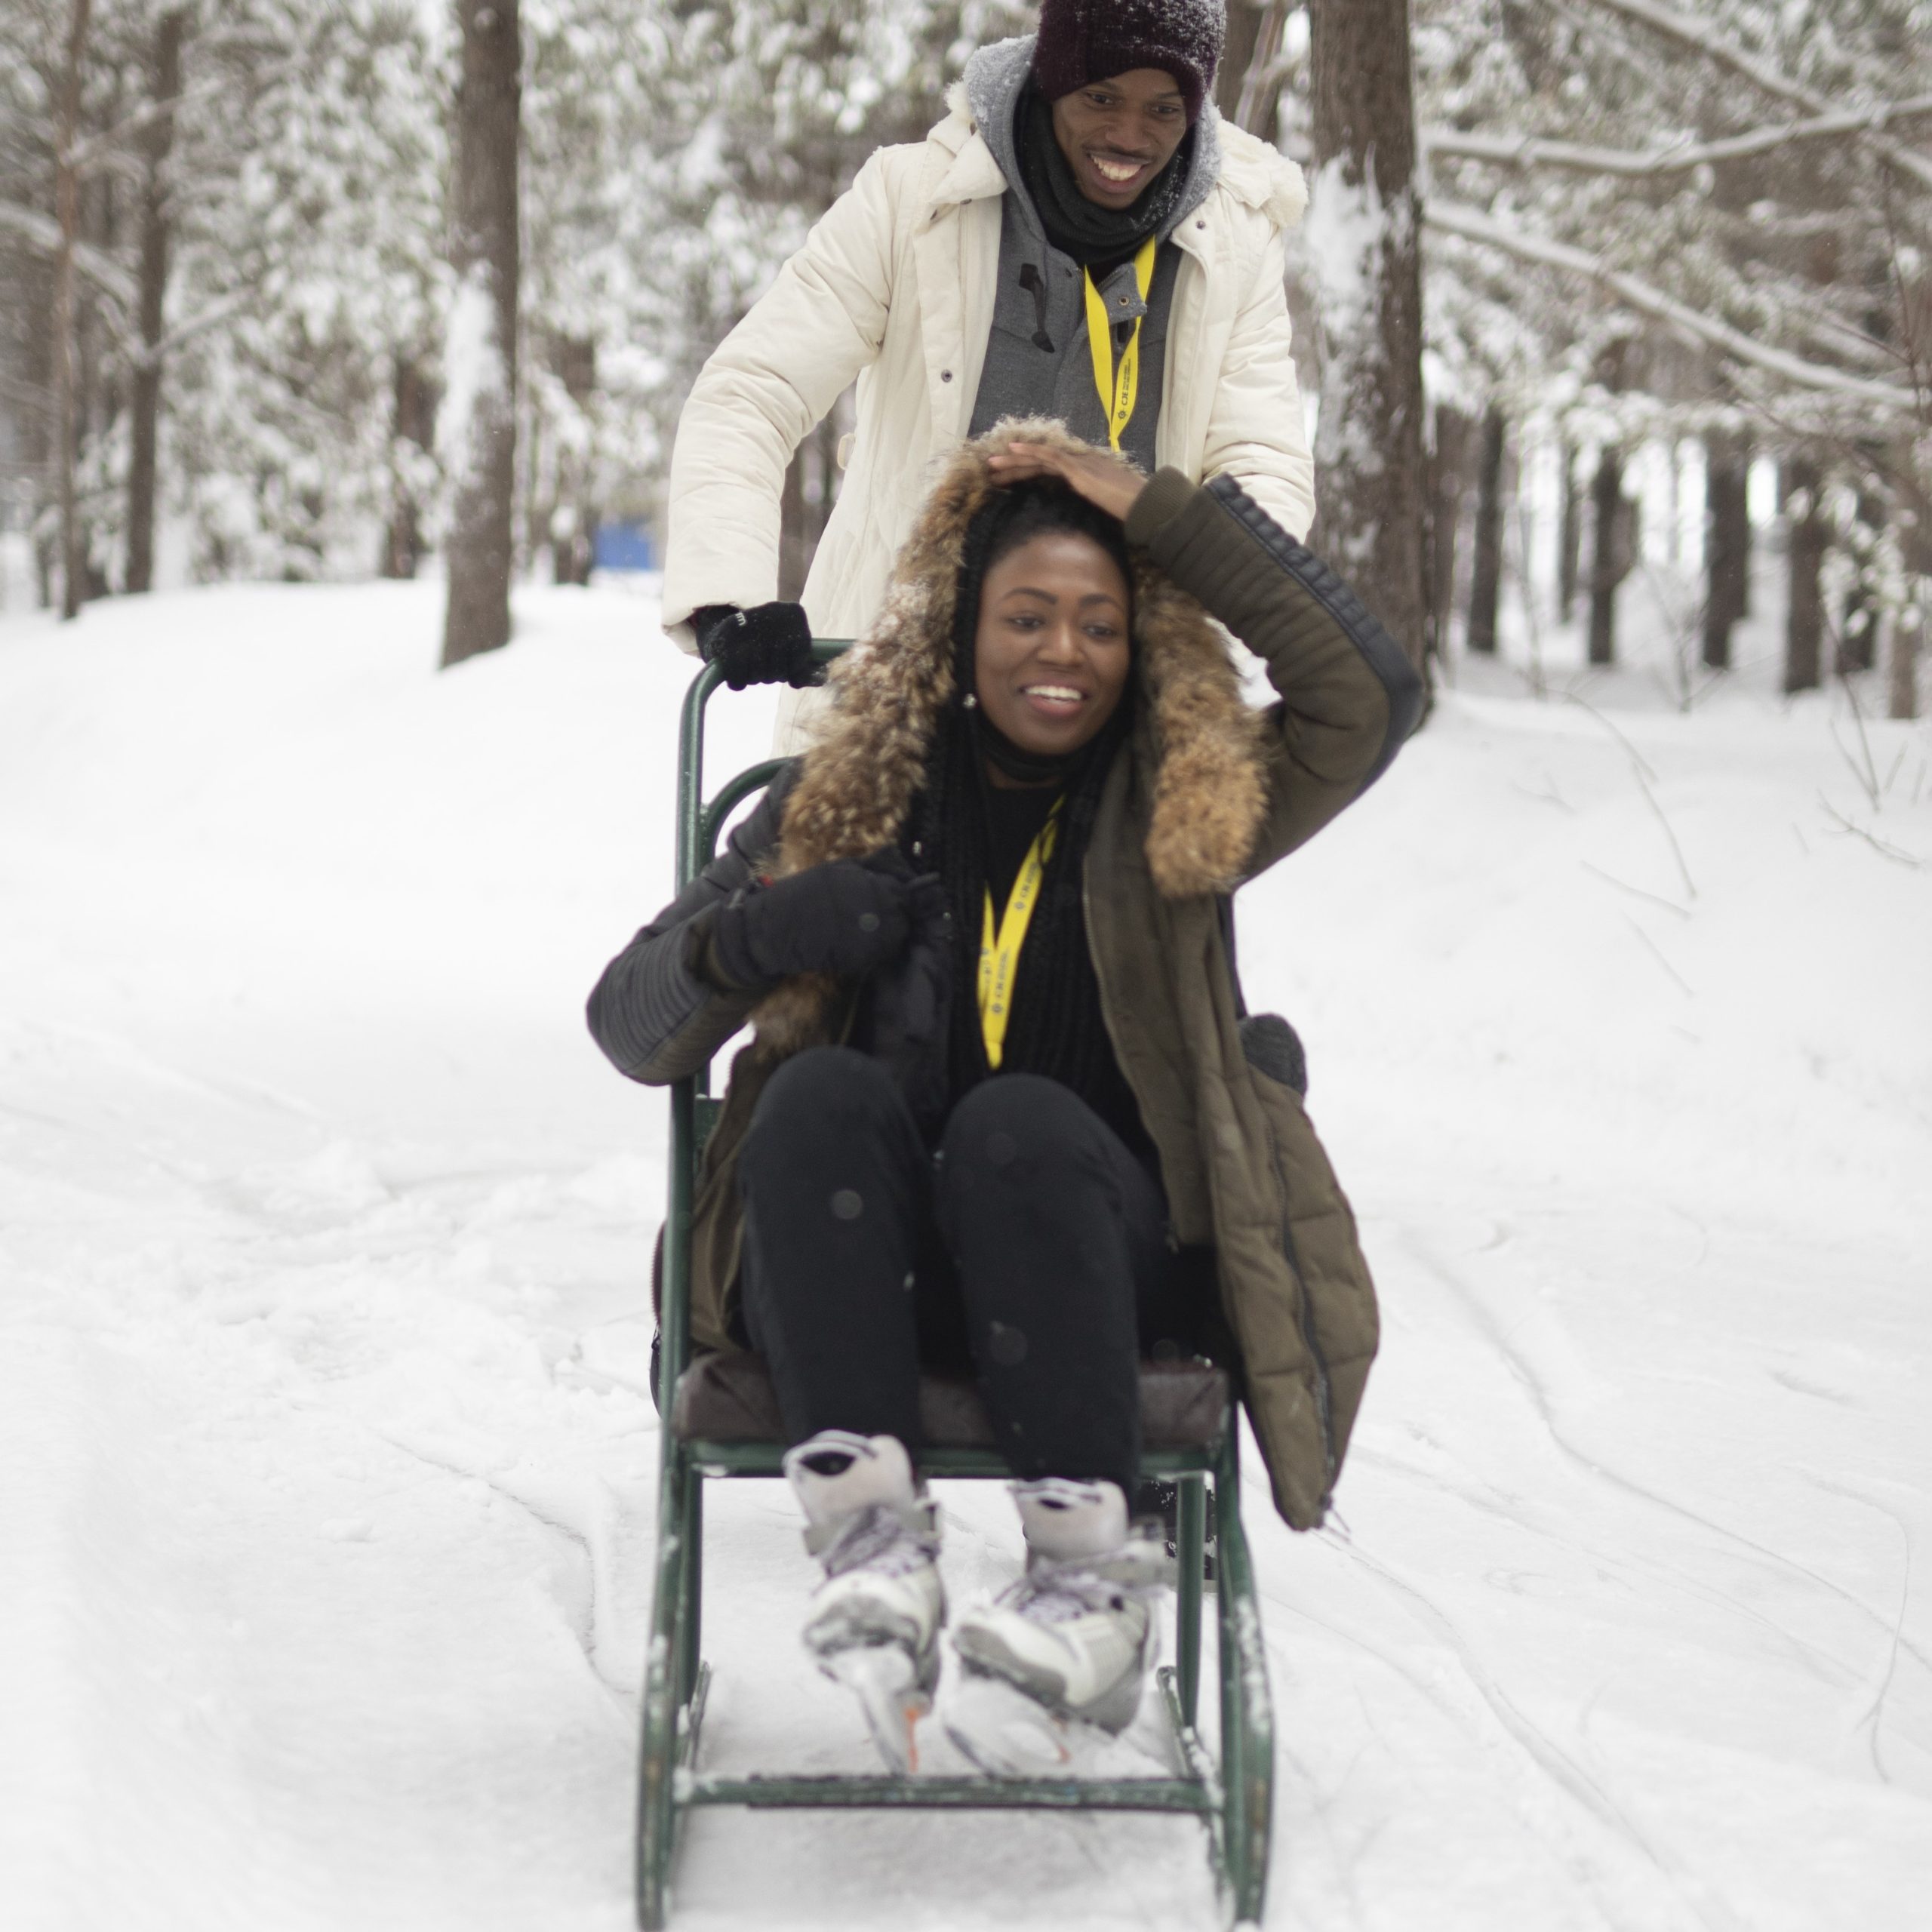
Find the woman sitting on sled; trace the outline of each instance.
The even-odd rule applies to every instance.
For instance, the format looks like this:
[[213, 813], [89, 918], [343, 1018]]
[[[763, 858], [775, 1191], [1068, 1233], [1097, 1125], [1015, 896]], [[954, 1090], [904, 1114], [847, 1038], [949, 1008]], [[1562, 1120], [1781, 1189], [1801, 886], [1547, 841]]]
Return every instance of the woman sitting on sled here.
[[[952, 457], [903, 551], [881, 616], [831, 673], [835, 703], [814, 748], [786, 768], [717, 860], [608, 967], [589, 1004], [598, 1042], [626, 1075], [659, 1084], [691, 1073], [749, 1019], [754, 1027], [707, 1149], [693, 1219], [693, 1327], [699, 1346], [763, 1355], [792, 1444], [785, 1464], [823, 1575], [804, 1635], [823, 1669], [859, 1690], [881, 1752], [900, 1769], [939, 1673], [938, 1523], [920, 1485], [918, 1383], [921, 1368], [976, 1377], [1011, 1466], [1029, 1555], [1025, 1577], [995, 1603], [955, 1619], [952, 1644], [968, 1675], [1005, 1681], [1042, 1712], [1119, 1731], [1133, 1718], [1146, 1672], [1161, 1544], [1134, 1528], [1142, 1358], [1211, 1353], [1237, 1362], [1281, 1514], [1299, 1528], [1321, 1520], [1376, 1343], [1373, 1295], [1347, 1208], [1281, 1062], [1286, 1028], [1244, 1021], [1231, 952], [1232, 891], [1312, 835], [1383, 771], [1417, 717], [1420, 687], [1401, 651], [1340, 581], [1232, 485], [1140, 472], [1043, 422], [1006, 423]], [[954, 1715], [954, 1740], [986, 1770], [1015, 1770], [1008, 1725], [978, 1731]], [[1262, 659], [1278, 701], [1254, 709], [1212, 617]]]

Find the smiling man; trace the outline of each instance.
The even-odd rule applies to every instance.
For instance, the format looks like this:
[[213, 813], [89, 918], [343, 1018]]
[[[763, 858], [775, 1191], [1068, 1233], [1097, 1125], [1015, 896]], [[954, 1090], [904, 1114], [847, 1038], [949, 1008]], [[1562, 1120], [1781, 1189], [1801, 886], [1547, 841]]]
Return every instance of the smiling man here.
[[[811, 635], [854, 635], [876, 615], [891, 560], [925, 491], [934, 460], [1007, 417], [1047, 416], [1152, 469], [1171, 466], [1197, 482], [1226, 475], [1292, 535], [1305, 535], [1313, 513], [1312, 485], [1284, 294], [1283, 236], [1306, 204], [1300, 173], [1271, 146], [1220, 120], [1209, 97], [1225, 32], [1222, 0], [1044, 0], [1038, 34], [983, 49], [971, 59], [947, 115], [922, 143], [878, 152], [700, 374], [681, 417], [672, 465], [663, 617], [678, 641], [720, 662], [734, 684], [804, 680]], [[780, 493], [792, 451], [856, 377], [859, 407], [838, 498], [800, 604], [777, 602]]]

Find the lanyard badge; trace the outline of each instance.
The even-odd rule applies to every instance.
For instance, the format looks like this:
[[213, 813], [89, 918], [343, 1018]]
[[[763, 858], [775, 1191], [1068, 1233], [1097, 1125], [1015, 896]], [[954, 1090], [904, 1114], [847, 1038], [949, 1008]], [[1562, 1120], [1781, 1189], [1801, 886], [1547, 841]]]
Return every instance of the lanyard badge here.
[[1158, 238], [1151, 235], [1134, 257], [1134, 276], [1143, 305], [1143, 315], [1135, 321], [1131, 336], [1116, 365], [1113, 352], [1113, 339], [1104, 303], [1090, 270], [1083, 270], [1088, 340], [1097, 389], [1106, 420], [1110, 446], [1118, 453], [1122, 433], [1131, 420], [1137, 395], [1140, 345], [1146, 304], [1152, 281]]
[[979, 1011], [989, 1069], [997, 1072], [1001, 1063], [1018, 959], [1038, 899], [1045, 867], [1054, 851], [1060, 801], [1057, 800], [1046, 823], [1030, 846], [1009, 896], [1004, 914], [996, 922], [990, 888], [986, 893], [977, 988]]

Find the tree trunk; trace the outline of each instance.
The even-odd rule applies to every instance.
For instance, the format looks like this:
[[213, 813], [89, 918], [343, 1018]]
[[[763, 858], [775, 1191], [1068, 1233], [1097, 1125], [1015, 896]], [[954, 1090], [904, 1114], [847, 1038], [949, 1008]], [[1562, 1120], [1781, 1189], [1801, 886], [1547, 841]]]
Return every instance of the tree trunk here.
[[835, 413], [823, 420], [800, 444], [789, 465], [782, 493], [779, 595], [785, 601], [795, 601], [801, 594], [814, 557], [836, 500], [838, 426]]
[[435, 448], [437, 400], [434, 384], [415, 355], [398, 352], [394, 371], [390, 445], [391, 506], [379, 563], [379, 574], [390, 580], [414, 579], [424, 551], [418, 480], [411, 472], [417, 466], [410, 447], [426, 453]]
[[1503, 486], [1506, 427], [1502, 411], [1493, 403], [1485, 412], [1478, 463], [1478, 484], [1466, 642], [1470, 651], [1494, 655], [1497, 651], [1503, 524]]
[[1747, 611], [1750, 539], [1748, 504], [1749, 445], [1742, 438], [1715, 431], [1706, 437], [1706, 505], [1705, 543], [1707, 588], [1704, 614], [1703, 660], [1707, 669], [1727, 669], [1731, 666], [1731, 630]]
[[1382, 620], [1425, 674], [1424, 456], [1419, 228], [1407, 0], [1309, 0], [1313, 133], [1317, 165], [1311, 228], [1336, 251], [1346, 245], [1355, 259], [1331, 261], [1322, 294], [1323, 366], [1316, 457], [1318, 543], [1326, 555], [1369, 594]]
[[1263, 8], [1258, 0], [1228, 0], [1224, 45], [1216, 77], [1214, 91], [1216, 106], [1222, 116], [1232, 122], [1236, 120], [1242, 91], [1253, 63], [1263, 19]]
[[[1913, 596], [1905, 608], [1899, 612], [1891, 629], [1888, 713], [1894, 720], [1913, 720], [1918, 716], [1918, 664], [1922, 654], [1929, 583], [1932, 583], [1932, 504], [1928, 504], [1922, 492], [1915, 490], [1902, 517], [1903, 563], [1912, 583]], [[1908, 463], [1912, 456], [1909, 447], [1903, 454]]]
[[794, 450], [785, 474], [780, 497], [780, 527], [777, 595], [781, 601], [797, 601], [809, 571], [812, 544], [808, 526], [808, 509], [805, 488], [805, 442]]
[[566, 531], [554, 531], [550, 539], [553, 583], [559, 585], [589, 586], [595, 561], [595, 521], [582, 503], [571, 505]]
[[91, 0], [70, 0], [67, 41], [57, 104], [54, 175], [56, 208], [60, 232], [56, 254], [53, 328], [56, 395], [56, 462], [60, 508], [63, 620], [76, 618], [85, 593], [85, 546], [79, 521], [76, 474], [78, 435], [78, 326], [75, 254], [80, 223], [80, 182], [74, 154], [78, 134], [82, 74], [90, 23]]
[[1448, 403], [1439, 403], [1435, 410], [1435, 445], [1430, 463], [1428, 552], [1431, 654], [1438, 657], [1447, 655], [1455, 597], [1457, 555], [1463, 504], [1467, 487], [1466, 466], [1472, 426], [1467, 417]]
[[1574, 608], [1581, 580], [1582, 517], [1583, 493], [1577, 488], [1576, 453], [1566, 441], [1560, 448], [1561, 489], [1558, 567], [1558, 614], [1559, 620], [1567, 623]]
[[382, 579], [408, 581], [416, 576], [422, 552], [420, 521], [416, 504], [400, 488], [393, 494], [390, 517], [385, 528], [377, 572]]
[[[89, 512], [100, 508], [80, 489], [79, 472], [86, 452], [105, 446], [112, 438], [120, 410], [119, 385], [106, 327], [91, 288], [76, 276], [75, 315], [75, 401], [76, 540], [81, 565], [81, 597], [83, 601], [106, 598], [112, 590], [104, 565], [94, 556]], [[82, 171], [79, 242], [112, 257], [119, 254], [118, 178], [113, 170], [103, 168]], [[123, 112], [118, 71], [114, 71], [112, 87], [97, 110], [103, 125], [115, 125]], [[91, 55], [91, 68], [99, 70]]]
[[1591, 491], [1594, 514], [1593, 555], [1591, 573], [1588, 660], [1592, 666], [1608, 666], [1615, 663], [1615, 592], [1629, 569], [1629, 508], [1623, 496], [1623, 460], [1620, 449], [1607, 446], [1601, 454]]
[[1823, 506], [1823, 475], [1815, 459], [1793, 457], [1788, 467], [1787, 528], [1788, 606], [1783, 689], [1787, 694], [1817, 688], [1820, 683], [1824, 620], [1821, 570], [1829, 545], [1829, 526]]
[[445, 667], [506, 643], [510, 634], [509, 589], [512, 565], [518, 261], [518, 243], [520, 43], [518, 0], [456, 0], [463, 40], [462, 73], [456, 105], [452, 261], [457, 284], [449, 322], [445, 402], [452, 507], [447, 548], [448, 587], [442, 660]]
[[1857, 497], [1856, 521], [1872, 535], [1853, 546], [1860, 573], [1846, 598], [1834, 666], [1840, 676], [1872, 669], [1876, 663], [1879, 612], [1865, 578], [1877, 536], [1886, 528], [1887, 515], [1884, 500], [1875, 489], [1860, 488]]
[[1917, 666], [1923, 632], [1924, 603], [1922, 600], [1900, 613], [1891, 628], [1888, 715], [1894, 720], [1912, 721], [1918, 716]]
[[1229, 0], [1223, 54], [1216, 75], [1215, 96], [1217, 109], [1232, 124], [1272, 144], [1276, 133], [1281, 82], [1279, 74], [1270, 72], [1280, 54], [1286, 16], [1291, 9], [1284, 0]]
[[[138, 321], [140, 352], [135, 361], [131, 386], [125, 592], [144, 592], [152, 589], [156, 499], [157, 445], [162, 376], [160, 353], [169, 262], [171, 218], [166, 172], [174, 134], [172, 111], [161, 113], [140, 131], [144, 166], [141, 192]], [[188, 20], [186, 11], [177, 8], [162, 14], [156, 26], [150, 66], [150, 99], [156, 105], [172, 103], [180, 92], [181, 48]]]
[[[583, 586], [590, 582], [598, 514], [589, 497], [595, 468], [592, 451], [566, 448], [560, 451], [557, 464], [557, 498], [565, 515], [553, 520], [550, 537], [553, 583]], [[589, 406], [597, 386], [596, 344], [595, 337], [563, 336], [553, 343], [554, 365], [568, 396], [595, 432]]]

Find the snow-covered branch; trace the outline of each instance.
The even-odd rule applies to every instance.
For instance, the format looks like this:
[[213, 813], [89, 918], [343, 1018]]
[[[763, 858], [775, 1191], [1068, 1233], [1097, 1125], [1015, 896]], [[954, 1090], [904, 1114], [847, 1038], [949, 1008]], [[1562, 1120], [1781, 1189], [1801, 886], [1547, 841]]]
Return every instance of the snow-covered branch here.
[[170, 355], [194, 338], [223, 325], [257, 303], [260, 298], [260, 288], [251, 285], [213, 303], [169, 329], [159, 340], [151, 345], [131, 344], [127, 358], [136, 368], [152, 367], [163, 361]]
[[[1774, 98], [1783, 100], [1819, 116], [1830, 114], [1833, 108], [1829, 99], [1731, 42], [1718, 31], [1694, 17], [1652, 0], [1586, 0], [1587, 5], [1615, 14], [1736, 73]], [[1867, 129], [1857, 131], [1872, 150], [1900, 172], [1909, 175], [1923, 186], [1932, 186], [1932, 159], [1912, 152], [1878, 131]]]
[[[72, 245], [75, 268], [110, 298], [131, 312], [138, 305], [138, 292], [134, 278], [109, 257], [87, 244], [77, 242]], [[0, 202], [0, 232], [11, 235], [38, 251], [52, 256], [62, 245], [60, 225], [50, 216], [17, 204]]]
[[1755, 158], [1798, 142], [1857, 137], [1899, 120], [1932, 115], [1932, 95], [1767, 126], [1718, 140], [1647, 149], [1611, 149], [1523, 135], [1495, 135], [1438, 126], [1423, 130], [1422, 143], [1428, 156], [1478, 161], [1500, 166], [1526, 168], [1542, 167], [1631, 178], [1657, 177], [1691, 171], [1700, 167]]
[[102, 157], [122, 146], [147, 128], [221, 94], [233, 84], [228, 76], [202, 82], [165, 100], [149, 101], [118, 122], [76, 143], [65, 158], [69, 165], [85, 174]]
[[157, 122], [183, 114], [208, 102], [245, 87], [257, 94], [314, 60], [315, 50], [312, 46], [244, 75], [231, 72], [214, 75], [164, 100], [150, 100], [114, 124], [75, 143], [67, 158], [69, 165], [82, 173]]
[[1728, 325], [1700, 312], [1595, 255], [1551, 238], [1524, 233], [1474, 208], [1432, 198], [1425, 205], [1425, 221], [1436, 231], [1505, 251], [1518, 258], [1586, 278], [1629, 306], [1742, 363], [1760, 368], [1801, 388], [1848, 398], [1890, 411], [1915, 412], [1921, 400], [1909, 388], [1859, 377], [1762, 343]]
[[1812, 91], [1725, 38], [1720, 32], [1695, 18], [1652, 0], [1589, 0], [1588, 3], [1617, 14], [1684, 48], [1701, 54], [1736, 72], [1772, 96], [1814, 109], [1821, 104]]

